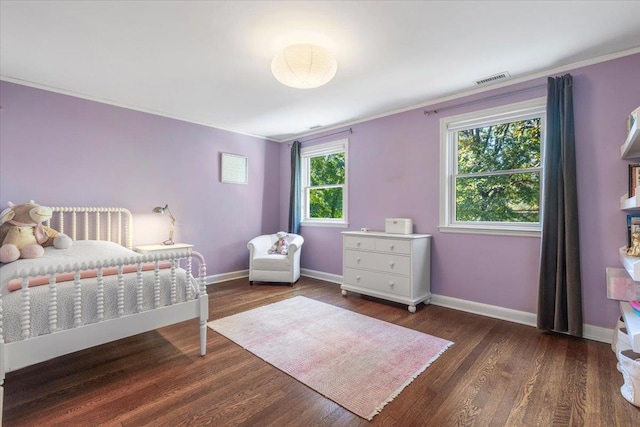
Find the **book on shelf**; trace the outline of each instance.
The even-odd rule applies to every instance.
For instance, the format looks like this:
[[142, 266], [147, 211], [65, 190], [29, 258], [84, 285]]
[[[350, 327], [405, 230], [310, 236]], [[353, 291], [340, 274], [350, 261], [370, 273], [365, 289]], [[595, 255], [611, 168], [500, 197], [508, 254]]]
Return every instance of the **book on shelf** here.
[[640, 284], [631, 278], [625, 269], [619, 268], [606, 268], [607, 298], [616, 300], [627, 301], [640, 300]]
[[636, 190], [640, 185], [640, 163], [632, 163], [628, 165], [628, 197], [630, 198], [636, 196]]
[[631, 247], [631, 235], [636, 232], [640, 233], [640, 214], [627, 214], [627, 248]]

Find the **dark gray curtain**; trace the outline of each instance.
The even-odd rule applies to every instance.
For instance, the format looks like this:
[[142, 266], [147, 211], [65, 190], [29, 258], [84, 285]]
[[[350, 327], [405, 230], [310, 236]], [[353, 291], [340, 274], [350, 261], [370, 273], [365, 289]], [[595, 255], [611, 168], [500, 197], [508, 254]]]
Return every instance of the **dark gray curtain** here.
[[291, 184], [290, 197], [289, 220], [289, 233], [299, 234], [299, 230], [301, 209], [301, 203], [300, 199], [301, 195], [301, 170], [300, 149], [301, 143], [298, 141], [294, 141], [291, 148]]
[[567, 74], [560, 77], [548, 79], [546, 137], [544, 151], [544, 169], [542, 207], [542, 230], [537, 325], [540, 330], [551, 330], [581, 337], [583, 332], [579, 237], [574, 125], [573, 121], [572, 76]]

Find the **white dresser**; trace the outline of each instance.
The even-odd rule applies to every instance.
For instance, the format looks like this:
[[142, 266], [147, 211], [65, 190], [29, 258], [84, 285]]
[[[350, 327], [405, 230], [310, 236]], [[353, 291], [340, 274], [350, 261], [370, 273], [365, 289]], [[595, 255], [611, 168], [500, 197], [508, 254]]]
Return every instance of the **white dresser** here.
[[408, 310], [412, 313], [416, 311], [416, 305], [422, 302], [429, 303], [431, 298], [430, 283], [430, 251], [431, 235], [419, 234], [389, 234], [381, 232], [343, 232], [343, 283], [341, 287], [343, 295], [347, 295], [347, 291], [368, 295], [408, 305]]

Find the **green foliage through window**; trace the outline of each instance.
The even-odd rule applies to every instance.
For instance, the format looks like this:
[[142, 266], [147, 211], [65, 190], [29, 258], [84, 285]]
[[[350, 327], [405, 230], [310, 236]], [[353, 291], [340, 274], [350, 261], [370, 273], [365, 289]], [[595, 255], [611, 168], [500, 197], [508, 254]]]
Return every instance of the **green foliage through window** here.
[[343, 218], [343, 186], [345, 182], [345, 153], [342, 152], [333, 154], [314, 157], [309, 158], [309, 178], [310, 186], [308, 195], [309, 205], [309, 217], [315, 219], [339, 219]]
[[506, 222], [535, 223], [540, 221], [540, 190], [541, 158], [540, 152], [541, 138], [541, 118], [529, 119], [457, 131], [457, 173], [454, 177], [456, 197], [456, 221]]

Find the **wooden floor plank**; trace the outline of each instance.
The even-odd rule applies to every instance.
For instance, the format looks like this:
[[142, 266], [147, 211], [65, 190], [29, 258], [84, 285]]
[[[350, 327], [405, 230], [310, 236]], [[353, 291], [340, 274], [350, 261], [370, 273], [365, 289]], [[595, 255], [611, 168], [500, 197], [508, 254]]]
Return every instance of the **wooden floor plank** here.
[[544, 425], [629, 426], [640, 425], [640, 410], [626, 402], [619, 393], [623, 378], [616, 368], [616, 359], [608, 344], [543, 333], [530, 327], [436, 306], [420, 305], [413, 315], [404, 306], [354, 294], [343, 297], [337, 284], [303, 277], [294, 287], [259, 284], [249, 285], [245, 278], [209, 286], [210, 321], [298, 295], [304, 296], [456, 342], [447, 351], [369, 422], [351, 413], [213, 331], [208, 331], [206, 357], [199, 357], [198, 322], [193, 320], [65, 356], [8, 374], [5, 381], [4, 426], [58, 425], [157, 426], [196, 425], [235, 426], [451, 426], [531, 426]]

